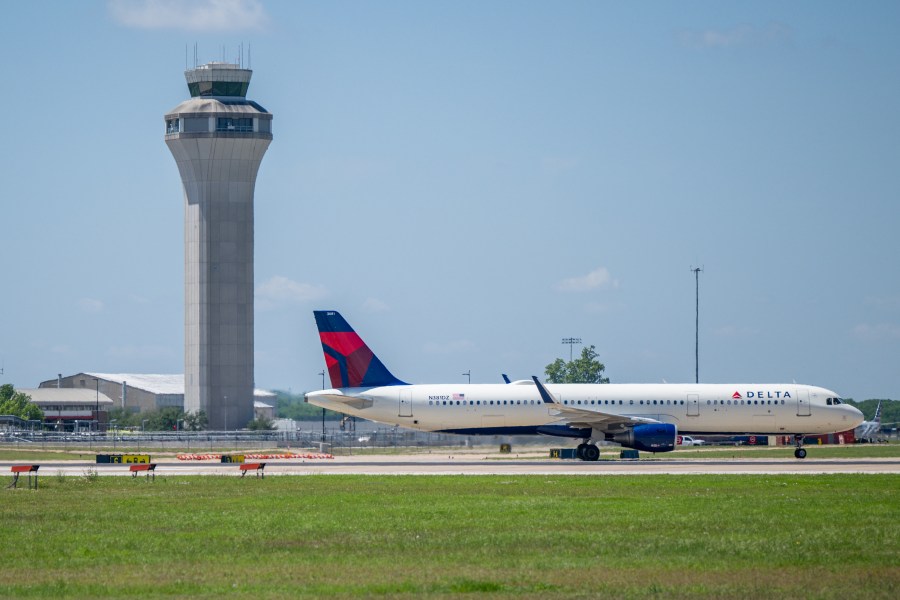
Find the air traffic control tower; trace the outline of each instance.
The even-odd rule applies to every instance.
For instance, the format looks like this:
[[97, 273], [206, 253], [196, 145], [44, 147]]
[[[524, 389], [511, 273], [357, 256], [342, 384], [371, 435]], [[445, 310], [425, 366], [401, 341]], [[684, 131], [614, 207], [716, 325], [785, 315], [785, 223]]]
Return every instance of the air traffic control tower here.
[[215, 430], [243, 428], [253, 417], [254, 362], [254, 187], [260, 163], [272, 139], [272, 115], [257, 103], [245, 99], [252, 71], [232, 63], [213, 62], [185, 71], [190, 97], [165, 115], [166, 132], [165, 141], [176, 161], [183, 184], [185, 207], [185, 412], [205, 410], [209, 419], [209, 428]]

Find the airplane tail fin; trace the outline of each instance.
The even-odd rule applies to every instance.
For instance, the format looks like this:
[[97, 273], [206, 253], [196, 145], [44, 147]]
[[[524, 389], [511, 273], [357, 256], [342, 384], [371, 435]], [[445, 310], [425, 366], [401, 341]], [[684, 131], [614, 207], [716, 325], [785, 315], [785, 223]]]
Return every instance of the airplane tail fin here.
[[332, 388], [363, 387], [374, 387], [406, 384], [392, 375], [384, 365], [340, 314], [336, 311], [314, 311], [315, 318], [331, 382]]
[[881, 423], [882, 413], [882, 400], [880, 399], [878, 403], [873, 421], [880, 427]]

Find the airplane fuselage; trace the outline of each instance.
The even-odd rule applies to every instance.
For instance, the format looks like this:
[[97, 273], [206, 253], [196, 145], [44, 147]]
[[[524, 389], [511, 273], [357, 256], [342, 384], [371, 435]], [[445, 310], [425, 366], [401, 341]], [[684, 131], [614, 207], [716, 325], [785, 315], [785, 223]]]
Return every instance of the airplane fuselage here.
[[[854, 407], [837, 402], [838, 394], [820, 387], [790, 384], [545, 384], [561, 405], [607, 414], [649, 419], [675, 425], [680, 433], [765, 434], [823, 434], [854, 429], [862, 420]], [[490, 435], [538, 434], [538, 428], [561, 421], [559, 411], [544, 403], [532, 381], [523, 381], [510, 384], [455, 384], [399, 385], [365, 388], [341, 388], [307, 393], [307, 401], [315, 405], [375, 421], [424, 431]]]

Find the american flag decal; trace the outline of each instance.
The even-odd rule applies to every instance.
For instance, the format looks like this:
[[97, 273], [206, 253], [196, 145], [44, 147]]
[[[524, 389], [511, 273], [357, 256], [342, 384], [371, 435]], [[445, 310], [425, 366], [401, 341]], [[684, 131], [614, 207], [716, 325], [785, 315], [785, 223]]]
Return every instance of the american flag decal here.
[[464, 400], [465, 398], [465, 394], [454, 393], [452, 396], [453, 400]]

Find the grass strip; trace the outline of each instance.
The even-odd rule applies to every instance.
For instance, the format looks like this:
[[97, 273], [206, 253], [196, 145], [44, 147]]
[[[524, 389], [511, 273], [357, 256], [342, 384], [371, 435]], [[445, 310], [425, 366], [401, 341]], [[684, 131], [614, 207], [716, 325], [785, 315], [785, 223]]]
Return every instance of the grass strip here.
[[900, 475], [718, 476], [609, 477], [547, 476], [292, 476], [241, 479], [233, 476], [157, 477], [156, 483], [115, 477], [42, 477], [40, 490], [0, 490], [0, 597], [92, 598], [135, 597], [260, 598], [295, 597], [442, 597], [482, 595], [516, 598], [594, 597], [603, 593], [619, 598], [673, 597], [744, 598], [780, 595], [823, 598], [895, 598], [900, 589]]

